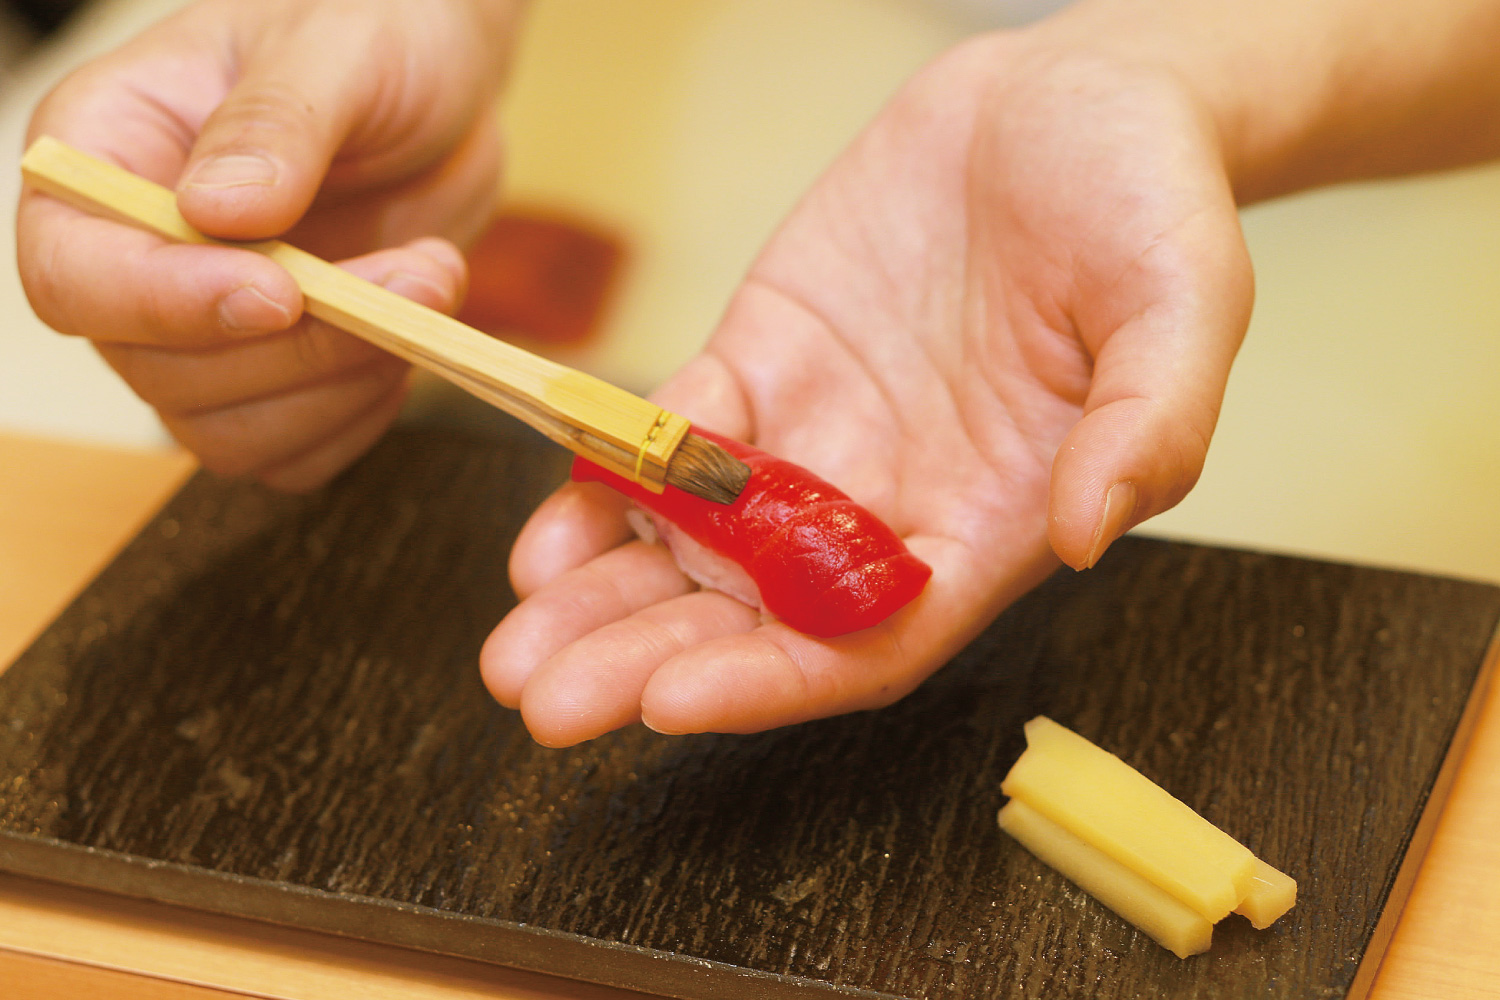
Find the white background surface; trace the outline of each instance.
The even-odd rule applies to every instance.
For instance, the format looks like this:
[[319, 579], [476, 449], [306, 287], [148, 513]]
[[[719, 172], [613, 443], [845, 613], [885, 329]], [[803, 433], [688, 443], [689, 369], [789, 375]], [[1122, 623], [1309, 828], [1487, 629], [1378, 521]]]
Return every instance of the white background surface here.
[[[1259, 300], [1203, 481], [1183, 506], [1151, 524], [1151, 532], [1500, 580], [1500, 392], [1500, 167], [1438, 177], [1341, 188], [1250, 209], [1244, 218], [1258, 274]], [[520, 202], [577, 210], [625, 232], [635, 256], [603, 341], [566, 359], [638, 390], [648, 389], [700, 343], [758, 244], [823, 165], [906, 75], [972, 26], [959, 3], [926, 5], [910, 0], [654, 0], [537, 0], [506, 111], [511, 148], [510, 196]], [[11, 240], [0, 252], [0, 429], [115, 443], [154, 445], [163, 440], [155, 419], [82, 344], [51, 334], [33, 318], [16, 281]], [[177, 4], [163, 0], [113, 0], [97, 7], [70, 33], [4, 79], [0, 97], [0, 145], [13, 166], [0, 170], [0, 222], [11, 229], [23, 128], [30, 108], [65, 67], [113, 44]]]

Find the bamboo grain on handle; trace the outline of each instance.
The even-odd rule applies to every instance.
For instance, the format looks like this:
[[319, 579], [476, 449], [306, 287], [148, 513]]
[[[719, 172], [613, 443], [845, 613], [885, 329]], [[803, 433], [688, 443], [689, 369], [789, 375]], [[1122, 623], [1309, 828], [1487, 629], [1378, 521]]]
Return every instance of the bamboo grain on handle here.
[[302, 291], [307, 312], [437, 374], [534, 427], [555, 442], [658, 493], [663, 489], [669, 460], [690, 429], [687, 420], [607, 382], [525, 351], [358, 277], [282, 241], [230, 242], [203, 236], [181, 217], [172, 191], [48, 136], [34, 141], [22, 160], [23, 177], [35, 188], [86, 211], [138, 226], [173, 241], [238, 247], [258, 252], [277, 262], [293, 276]]

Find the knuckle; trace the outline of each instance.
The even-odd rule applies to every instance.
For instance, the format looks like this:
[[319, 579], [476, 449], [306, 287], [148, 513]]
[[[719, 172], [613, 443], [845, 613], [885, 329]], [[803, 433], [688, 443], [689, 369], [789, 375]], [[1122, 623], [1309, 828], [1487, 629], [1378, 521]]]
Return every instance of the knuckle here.
[[61, 333], [74, 334], [80, 333], [67, 306], [71, 299], [65, 264], [59, 258], [56, 243], [49, 241], [38, 241], [29, 245], [22, 244], [18, 257], [18, 271], [24, 293], [34, 312], [46, 325]]
[[268, 465], [272, 443], [267, 441], [236, 407], [183, 417], [164, 416], [164, 422], [173, 437], [196, 456], [206, 470], [217, 475], [234, 478], [251, 475]]
[[289, 363], [297, 381], [309, 381], [343, 373], [369, 362], [379, 355], [377, 350], [367, 343], [324, 323], [312, 321], [291, 336], [288, 342], [290, 357]]
[[316, 110], [294, 86], [280, 81], [266, 80], [245, 86], [215, 112], [212, 124], [230, 140], [299, 132], [316, 119]]
[[154, 340], [163, 343], [183, 342], [210, 339], [199, 335], [194, 324], [181, 322], [173, 303], [169, 301], [167, 293], [156, 283], [147, 281], [137, 287], [134, 321]]
[[814, 665], [803, 655], [804, 651], [792, 643], [774, 641], [765, 635], [756, 635], [755, 639], [765, 651], [765, 662], [780, 674], [784, 693], [789, 703], [803, 705], [836, 703], [845, 694], [839, 688], [835, 680]]
[[288, 341], [290, 368], [294, 379], [299, 381], [315, 378], [321, 375], [338, 371], [339, 363], [335, 346], [321, 324], [310, 323], [291, 335]]
[[551, 596], [556, 605], [559, 617], [589, 618], [612, 621], [627, 617], [633, 609], [630, 600], [617, 581], [594, 563], [588, 563], [578, 569], [573, 580], [568, 581], [572, 586], [560, 588]]

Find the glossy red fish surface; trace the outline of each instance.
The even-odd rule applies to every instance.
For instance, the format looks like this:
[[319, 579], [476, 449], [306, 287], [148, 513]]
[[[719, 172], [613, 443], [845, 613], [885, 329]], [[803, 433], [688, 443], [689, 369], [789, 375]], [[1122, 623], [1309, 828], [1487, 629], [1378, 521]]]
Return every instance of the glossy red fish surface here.
[[669, 486], [659, 495], [581, 458], [574, 459], [573, 479], [606, 483], [655, 515], [666, 518], [706, 548], [739, 565], [757, 583], [765, 609], [798, 631], [828, 639], [875, 625], [915, 598], [923, 589], [932, 572], [885, 523], [835, 487], [801, 467], [737, 441], [695, 428], [693, 432], [720, 445], [751, 468], [750, 482], [734, 503], [723, 506]]

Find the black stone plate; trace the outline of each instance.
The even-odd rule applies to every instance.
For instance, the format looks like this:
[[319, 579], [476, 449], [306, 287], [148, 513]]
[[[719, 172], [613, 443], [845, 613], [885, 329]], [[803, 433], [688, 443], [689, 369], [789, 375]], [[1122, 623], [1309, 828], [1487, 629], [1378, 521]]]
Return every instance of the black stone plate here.
[[[563, 474], [565, 455], [535, 441], [401, 431], [324, 493], [293, 499], [199, 475], [0, 680], [0, 867], [20, 874], [686, 998], [883, 994], [927, 1000], [961, 997], [1327, 997], [1366, 990], [1423, 846], [1500, 618], [1500, 589], [1452, 580], [1145, 539], [1125, 539], [1095, 571], [1059, 574], [1007, 613], [928, 684], [894, 707], [753, 736], [660, 737], [637, 727], [564, 752], [541, 749], [481, 688], [474, 663], [482, 638], [513, 601], [504, 573], [508, 548], [526, 513]], [[996, 828], [1000, 779], [1023, 749], [1022, 721], [1044, 712], [1119, 754], [1300, 882], [1300, 905], [1267, 933], [1229, 917], [1208, 954], [1180, 962], [1047, 869]]]

